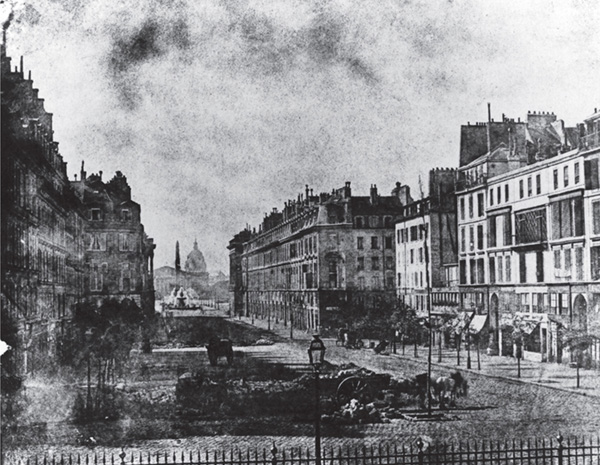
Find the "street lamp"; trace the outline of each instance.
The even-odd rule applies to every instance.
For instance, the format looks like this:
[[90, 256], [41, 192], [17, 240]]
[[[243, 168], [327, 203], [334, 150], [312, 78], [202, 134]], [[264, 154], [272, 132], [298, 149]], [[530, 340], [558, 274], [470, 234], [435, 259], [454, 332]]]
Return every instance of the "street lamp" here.
[[314, 335], [308, 349], [308, 355], [310, 364], [313, 368], [315, 373], [315, 456], [316, 460], [315, 465], [321, 465], [321, 447], [320, 442], [321, 438], [320, 429], [320, 395], [319, 382], [320, 368], [324, 361], [325, 347], [323, 343], [318, 335]]

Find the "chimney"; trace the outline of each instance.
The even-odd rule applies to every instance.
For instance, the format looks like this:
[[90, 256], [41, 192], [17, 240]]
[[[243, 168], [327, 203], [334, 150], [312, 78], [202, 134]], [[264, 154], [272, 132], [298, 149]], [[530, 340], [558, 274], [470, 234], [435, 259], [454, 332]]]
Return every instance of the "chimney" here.
[[86, 173], [84, 169], [84, 161], [82, 161], [80, 175], [81, 181], [85, 181], [86, 179]]
[[23, 56], [21, 56], [20, 59], [20, 71], [22, 75], [23, 72], [24, 65], [23, 62]]
[[373, 184], [370, 189], [370, 201], [372, 205], [375, 205], [377, 203], [378, 197], [377, 190], [377, 186], [374, 184]]
[[488, 113], [487, 134], [487, 149], [488, 153], [491, 152], [491, 105], [488, 101]]
[[103, 170], [102, 172], [100, 169], [99, 174], [100, 181], [102, 181]]
[[350, 198], [351, 196], [351, 182], [347, 181], [346, 180], [344, 188], [344, 192], [345, 198]]

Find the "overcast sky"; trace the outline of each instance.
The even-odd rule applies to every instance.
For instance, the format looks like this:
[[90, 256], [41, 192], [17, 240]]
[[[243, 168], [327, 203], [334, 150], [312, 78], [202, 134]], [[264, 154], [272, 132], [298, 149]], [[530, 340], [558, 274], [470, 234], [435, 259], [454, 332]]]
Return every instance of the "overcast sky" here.
[[157, 244], [155, 267], [174, 263], [175, 240], [180, 240], [183, 260], [197, 237], [210, 271], [228, 271], [227, 241], [247, 224], [257, 227], [265, 212], [298, 195], [308, 183], [316, 192], [329, 191], [350, 180], [356, 195], [366, 195], [372, 182], [387, 195], [397, 180], [418, 191], [418, 176], [425, 178], [432, 167], [457, 167], [460, 124], [487, 120], [486, 102], [492, 103], [492, 117], [526, 117], [527, 110], [553, 111], [569, 125], [574, 125], [600, 107], [600, 10], [596, 1], [571, 0], [507, 1], [374, 1], [94, 0], [38, 0], [13, 3], [14, 16], [7, 33], [8, 52], [16, 65], [21, 54], [48, 111], [54, 113], [55, 135], [72, 179], [84, 159], [88, 173], [103, 171], [105, 180], [120, 169], [128, 178], [135, 200], [142, 205], [142, 222]]

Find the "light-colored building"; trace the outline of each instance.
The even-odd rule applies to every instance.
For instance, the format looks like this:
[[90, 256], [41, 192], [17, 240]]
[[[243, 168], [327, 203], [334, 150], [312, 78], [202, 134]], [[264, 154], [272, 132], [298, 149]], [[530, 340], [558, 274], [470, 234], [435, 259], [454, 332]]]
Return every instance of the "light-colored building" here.
[[[489, 152], [459, 169], [458, 212], [460, 286], [463, 310], [472, 309], [489, 317], [490, 349], [513, 355], [515, 347], [515, 317], [519, 320], [523, 338], [523, 353], [526, 358], [548, 361], [567, 361], [562, 333], [574, 329], [586, 330], [596, 322], [599, 307], [600, 248], [600, 194], [598, 187], [598, 159], [600, 155], [598, 140], [598, 125], [600, 114], [595, 113], [578, 128], [568, 128], [551, 113], [529, 113], [525, 132], [525, 150], [520, 152], [510, 140], [502, 141]], [[499, 169], [498, 158], [514, 162], [510, 169]], [[598, 347], [591, 347], [587, 354], [589, 359], [598, 361]], [[479, 177], [471, 176], [474, 171], [481, 173]]]
[[400, 218], [396, 221], [396, 264], [397, 274], [396, 285], [398, 297], [420, 313], [427, 313], [428, 281], [431, 288], [432, 304], [432, 312], [441, 314], [450, 312], [458, 307], [457, 265], [456, 203], [454, 194], [456, 171], [452, 169], [435, 169], [429, 173], [429, 194], [426, 198], [409, 203], [403, 207]]
[[371, 187], [369, 196], [353, 196], [349, 181], [345, 186], [332, 192], [315, 195], [307, 188], [304, 196], [299, 195], [297, 201], [288, 201], [281, 212], [275, 209], [265, 218], [257, 231], [246, 229], [230, 242], [231, 288], [234, 294], [233, 308], [246, 315], [294, 325], [301, 330], [335, 326], [351, 309], [369, 306], [376, 299], [395, 295], [396, 254], [394, 236], [394, 223], [406, 199], [407, 187], [398, 184], [390, 196], [380, 196], [375, 185]]

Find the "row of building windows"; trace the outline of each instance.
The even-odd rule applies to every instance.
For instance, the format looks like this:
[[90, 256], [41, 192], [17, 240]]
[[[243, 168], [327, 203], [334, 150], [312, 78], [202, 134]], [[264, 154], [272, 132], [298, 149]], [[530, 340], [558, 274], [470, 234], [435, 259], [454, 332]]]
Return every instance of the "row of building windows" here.
[[428, 229], [428, 224], [424, 224], [422, 225], [417, 225], [399, 229], [396, 231], [397, 239], [398, 244], [402, 243], [406, 243], [421, 240], [423, 240], [426, 232]]
[[[104, 219], [104, 215], [103, 211], [99, 208], [91, 208], [88, 213], [88, 217], [90, 221], [101, 221]], [[132, 212], [128, 209], [121, 209], [118, 213], [118, 220], [122, 222], [128, 222], [132, 221]]]
[[[370, 267], [371, 271], [376, 271], [381, 269], [380, 261], [380, 257], [371, 257], [370, 263]], [[385, 258], [385, 266], [387, 270], [394, 270], [394, 257], [389, 256]], [[365, 271], [365, 257], [357, 257], [357, 271]]]
[[104, 233], [91, 233], [87, 235], [87, 250], [92, 251], [107, 251], [107, 243], [115, 238], [118, 243], [118, 250], [124, 252], [131, 251], [136, 251], [136, 237], [134, 234], [126, 233], [119, 233], [113, 236], [112, 234]]
[[[381, 289], [381, 285], [382, 281], [380, 276], [372, 276], [370, 285], [371, 283], [370, 289]], [[393, 289], [395, 285], [394, 276], [390, 275], [385, 277], [384, 284], [386, 289]], [[359, 276], [357, 282], [357, 286], [359, 290], [365, 290], [367, 289], [365, 277]]]
[[[381, 242], [379, 236], [371, 236], [370, 241], [370, 247], [373, 251], [381, 248]], [[393, 249], [393, 236], [385, 236], [383, 245], [385, 249]], [[365, 249], [365, 238], [361, 236], [357, 236], [357, 250], [361, 250]]]
[[369, 216], [365, 217], [361, 216], [356, 216], [354, 219], [354, 224], [356, 229], [369, 228], [379, 228], [383, 226], [385, 228], [393, 228], [393, 220], [392, 216], [386, 216], [382, 217], [376, 216]]

